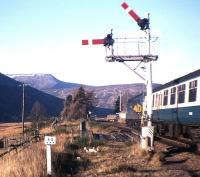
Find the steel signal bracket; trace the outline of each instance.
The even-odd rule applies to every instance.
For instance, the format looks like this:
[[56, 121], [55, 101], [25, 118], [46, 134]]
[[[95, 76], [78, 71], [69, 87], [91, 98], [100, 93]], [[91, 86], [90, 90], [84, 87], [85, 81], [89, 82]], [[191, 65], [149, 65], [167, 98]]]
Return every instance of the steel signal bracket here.
[[115, 61], [119, 62], [132, 61], [139, 61], [143, 62], [156, 61], [158, 59], [158, 55], [109, 55], [111, 56], [106, 56], [106, 61], [111, 62], [115, 62]]

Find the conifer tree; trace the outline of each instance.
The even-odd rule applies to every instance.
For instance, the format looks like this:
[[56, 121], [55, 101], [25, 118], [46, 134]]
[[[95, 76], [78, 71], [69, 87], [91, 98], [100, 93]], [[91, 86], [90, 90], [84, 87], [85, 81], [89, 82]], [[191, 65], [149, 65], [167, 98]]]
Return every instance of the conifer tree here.
[[91, 92], [86, 92], [84, 88], [81, 86], [76, 92], [73, 98], [70, 94], [67, 98], [66, 98], [64, 106], [64, 108], [61, 114], [63, 118], [72, 119], [76, 119], [85, 118], [85, 120], [88, 116], [89, 111], [91, 110], [93, 106], [96, 101], [95, 100], [94, 94], [91, 90]]
[[64, 105], [64, 107], [61, 113], [61, 118], [62, 120], [68, 118], [69, 116], [68, 117], [70, 110], [70, 109], [73, 99], [72, 95], [68, 95], [65, 100]]

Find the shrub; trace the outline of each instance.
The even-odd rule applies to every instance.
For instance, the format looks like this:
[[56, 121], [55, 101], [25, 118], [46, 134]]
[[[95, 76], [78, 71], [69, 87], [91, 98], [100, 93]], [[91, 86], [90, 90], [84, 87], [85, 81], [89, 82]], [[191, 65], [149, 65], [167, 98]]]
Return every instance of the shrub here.
[[54, 134], [70, 133], [68, 132], [66, 127], [57, 127], [56, 129], [55, 127]]
[[125, 144], [127, 146], [132, 146], [133, 145], [132, 141], [126, 141]]
[[150, 156], [149, 155], [149, 154], [147, 150], [142, 149], [139, 143], [135, 144], [133, 144], [131, 150], [131, 155], [136, 155], [140, 157]]
[[79, 146], [77, 147], [82, 148], [89, 145], [89, 141], [88, 137], [79, 137], [77, 138], [76, 138], [73, 144]]
[[111, 125], [107, 124], [103, 123], [104, 122], [99, 122], [91, 121], [90, 124], [91, 127], [97, 127], [102, 129], [106, 129]]

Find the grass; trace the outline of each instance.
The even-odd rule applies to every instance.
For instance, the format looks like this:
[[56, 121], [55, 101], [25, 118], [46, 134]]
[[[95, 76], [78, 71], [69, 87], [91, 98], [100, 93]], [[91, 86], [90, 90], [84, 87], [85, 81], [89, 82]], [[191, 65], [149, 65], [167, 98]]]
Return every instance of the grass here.
[[140, 144], [138, 143], [136, 144], [134, 144], [132, 145], [130, 154], [133, 155], [140, 157], [142, 157], [149, 156], [149, 155], [148, 151], [141, 149]]
[[[22, 123], [0, 123], [0, 135], [1, 137], [6, 136], [10, 136], [22, 133]], [[25, 128], [27, 128], [31, 126], [31, 123], [29, 122], [25, 122]]]
[[75, 139], [73, 143], [74, 145], [79, 147], [80, 148], [84, 148], [84, 147], [89, 145], [89, 139], [86, 137], [79, 137]]
[[[25, 149], [18, 149], [18, 152], [14, 151], [0, 159], [0, 177], [43, 177], [47, 176], [46, 171], [46, 145], [42, 142], [37, 143], [33, 144]], [[67, 132], [62, 129], [56, 131], [56, 145], [52, 145], [52, 168], [53, 168], [52, 172], [53, 176], [57, 177], [62, 176], [73, 175], [79, 172], [80, 168], [81, 169], [85, 170], [90, 163], [88, 159], [86, 158], [77, 159], [77, 156], [79, 156], [78, 151], [72, 148], [69, 148], [71, 144], [73, 136], [77, 136], [76, 132], [72, 133]], [[84, 141], [79, 138], [79, 143]], [[80, 148], [83, 146], [79, 147]]]
[[0, 172], [0, 177], [16, 177], [20, 176], [25, 177], [25, 176], [30, 177], [36, 177], [45, 176], [46, 172], [46, 160], [44, 147], [45, 146], [38, 143], [39, 144], [35, 144], [30, 148], [28, 148], [18, 153], [14, 153], [14, 152], [10, 155], [8, 155], [3, 159], [0, 161], [0, 168], [1, 174]]
[[[83, 153], [83, 157], [87, 157], [90, 161], [90, 165], [88, 169], [79, 173], [82, 177], [91, 176], [91, 177], [96, 176], [100, 177], [109, 176], [117, 176], [115, 177], [122, 176], [130, 177], [135, 176], [169, 176], [168, 171], [162, 171], [162, 164], [160, 160], [160, 154], [152, 154], [147, 151], [141, 149], [140, 144], [136, 144], [130, 141], [123, 142], [109, 141], [104, 142], [99, 144], [100, 150], [98, 153]], [[108, 133], [115, 130], [113, 127], [98, 122], [94, 122], [90, 124], [91, 130], [96, 133]]]
[[[79, 122], [67, 122], [67, 127], [73, 127], [73, 131], [57, 131], [56, 135], [56, 145], [52, 145], [52, 177], [72, 176], [79, 177], [92, 177], [96, 176], [101, 177], [107, 176], [111, 177], [132, 176], [160, 176], [173, 176], [171, 171], [163, 170], [162, 161], [162, 154], [149, 154], [148, 152], [141, 149], [139, 144], [135, 144], [129, 141], [125, 142], [109, 141], [101, 141], [93, 140], [89, 142], [88, 138], [79, 136]], [[13, 152], [11, 154], [0, 160], [0, 177], [46, 177], [46, 147], [43, 142], [38, 142], [17, 153]], [[96, 123], [90, 125], [91, 131], [99, 131], [103, 133], [114, 130], [112, 128], [105, 125], [97, 125]], [[99, 146], [99, 151], [95, 153], [87, 153], [82, 149], [85, 147], [95, 147]], [[49, 132], [54, 130], [46, 128], [47, 129], [40, 131]]]
[[[0, 161], [0, 177], [20, 177], [18, 176], [27, 177], [42, 177], [47, 176], [46, 173], [46, 147], [43, 142], [42, 142], [31, 145], [30, 147], [29, 147], [17, 153], [13, 152], [11, 153], [13, 154], [8, 155], [1, 160]], [[70, 142], [70, 135], [66, 134], [61, 134], [56, 137], [57, 140], [56, 145], [52, 146], [52, 156], [53, 176], [63, 176], [69, 174], [69, 175], [76, 174], [79, 170], [81, 168], [85, 169], [89, 164], [89, 160], [87, 158], [79, 160], [76, 158], [78, 155], [75, 151], [69, 148], [68, 149]]]
[[100, 132], [104, 131], [105, 133], [106, 129], [107, 129], [111, 126], [110, 125], [106, 123], [102, 122], [100, 122], [90, 121], [90, 127], [92, 127], [93, 131], [96, 132]]
[[71, 175], [71, 176], [76, 174], [79, 173], [80, 170], [84, 170], [90, 165], [90, 161], [86, 158], [83, 158], [80, 160], [77, 159], [75, 154], [71, 152], [63, 152], [61, 153], [54, 153], [53, 160], [53, 176], [59, 177], [60, 176], [64, 176]]
[[69, 129], [68, 131], [66, 127], [58, 127], [56, 128], [55, 128], [53, 133], [56, 134], [69, 133]]

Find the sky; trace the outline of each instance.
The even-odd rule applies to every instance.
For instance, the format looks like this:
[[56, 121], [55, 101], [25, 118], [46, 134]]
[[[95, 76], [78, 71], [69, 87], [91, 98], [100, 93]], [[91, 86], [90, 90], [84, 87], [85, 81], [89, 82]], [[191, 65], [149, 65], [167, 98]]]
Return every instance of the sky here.
[[[113, 28], [113, 38], [122, 38], [122, 43], [116, 43], [120, 40], [115, 39], [114, 50], [115, 54], [121, 55], [142, 53], [146, 48], [145, 44], [141, 44], [138, 49], [138, 43], [123, 43], [128, 41], [128, 38], [137, 37], [146, 35], [138, 26], [135, 22], [124, 10], [120, 5], [125, 1], [117, 0], [32, 0], [0, 0], [0, 72], [4, 74], [19, 74], [48, 73], [63, 81], [97, 86], [102, 85], [125, 84], [143, 82], [136, 74], [121, 63], [115, 62], [107, 62], [105, 59], [106, 54], [104, 45], [91, 45], [85, 46], [81, 45], [81, 39], [89, 39], [104, 38]], [[153, 82], [162, 84], [194, 71], [200, 68], [199, 52], [200, 48], [199, 36], [200, 22], [199, 18], [200, 12], [200, 0], [128, 0], [126, 1], [142, 19], [150, 12], [150, 24], [152, 37], [158, 37], [158, 40], [152, 43], [151, 53], [159, 56], [158, 60], [152, 63], [153, 71]], [[139, 64], [136, 62], [127, 62], [134, 69]], [[140, 68], [141, 64], [136, 71], [145, 76], [145, 72]]]

